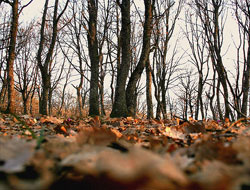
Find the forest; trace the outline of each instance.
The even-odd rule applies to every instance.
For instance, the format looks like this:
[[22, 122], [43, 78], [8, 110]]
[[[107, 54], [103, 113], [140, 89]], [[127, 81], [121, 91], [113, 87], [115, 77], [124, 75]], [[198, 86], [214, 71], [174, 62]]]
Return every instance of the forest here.
[[250, 188], [250, 96], [250, 4], [249, 0], [101, 0], [45, 0], [39, 2], [35, 0], [0, 0], [0, 190], [55, 190], [59, 189], [130, 190], [208, 190], [212, 189], [243, 190]]
[[137, 1], [128, 2], [112, 1], [86, 1], [46, 2], [38, 18], [18, 19], [25, 16], [25, 9], [37, 2], [9, 1], [1, 1], [1, 20], [0, 69], [1, 89], [0, 93], [1, 109], [11, 113], [54, 115], [82, 116], [107, 115], [114, 117], [140, 116], [150, 118], [170, 118], [176, 115], [187, 120], [189, 116], [198, 119], [210, 118], [216, 120], [227, 118], [234, 120], [247, 116], [249, 109], [249, 72], [250, 66], [249, 43], [249, 3], [245, 1], [184, 1], [157, 0], [141, 2]]

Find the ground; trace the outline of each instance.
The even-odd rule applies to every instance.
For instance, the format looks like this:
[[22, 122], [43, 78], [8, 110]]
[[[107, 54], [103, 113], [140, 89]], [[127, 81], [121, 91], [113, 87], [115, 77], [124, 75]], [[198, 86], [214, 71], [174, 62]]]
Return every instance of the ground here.
[[60, 190], [64, 189], [125, 190], [178, 190], [182, 189], [189, 190], [207, 190], [211, 189], [240, 190], [250, 189], [250, 122], [242, 119], [231, 123], [228, 119], [224, 122], [210, 120], [196, 121], [191, 118], [185, 122], [177, 119], [157, 121], [153, 120], [126, 118], [86, 118], [81, 120], [63, 119], [52, 117], [39, 117], [35, 118], [25, 115], [19, 116], [0, 114], [0, 190]]

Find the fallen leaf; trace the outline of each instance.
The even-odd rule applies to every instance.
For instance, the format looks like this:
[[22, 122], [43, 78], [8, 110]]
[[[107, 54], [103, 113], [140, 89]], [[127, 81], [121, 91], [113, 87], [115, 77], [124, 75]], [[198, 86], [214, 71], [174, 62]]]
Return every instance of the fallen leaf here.
[[121, 138], [123, 136], [122, 133], [120, 133], [117, 129], [113, 128], [109, 129], [119, 138]]
[[35, 148], [35, 143], [34, 141], [28, 142], [22, 139], [16, 138], [10, 139], [6, 137], [0, 137], [0, 159], [1, 163], [0, 167], [0, 171], [8, 173], [18, 172], [23, 171], [23, 170], [25, 166], [33, 155]]
[[105, 146], [111, 143], [116, 141], [116, 134], [115, 134], [111, 131], [109, 129], [93, 127], [85, 127], [87, 128], [83, 128], [76, 137], [76, 140], [79, 145], [87, 144], [98, 145], [103, 145]]

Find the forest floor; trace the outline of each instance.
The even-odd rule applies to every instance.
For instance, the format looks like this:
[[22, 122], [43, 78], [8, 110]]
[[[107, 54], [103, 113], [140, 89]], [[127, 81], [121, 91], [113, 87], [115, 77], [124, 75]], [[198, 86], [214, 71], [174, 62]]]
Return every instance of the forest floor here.
[[167, 120], [163, 121], [127, 118], [88, 118], [80, 120], [69, 119], [65, 120], [53, 117], [43, 117], [35, 118], [25, 115], [19, 117], [6, 114], [0, 114], [0, 190], [53, 190], [74, 189], [113, 190], [203, 190], [215, 189], [226, 190], [243, 190], [250, 189], [250, 123], [246, 120], [239, 120], [232, 123], [228, 121], [222, 123], [213, 120], [180, 122], [179, 120]]

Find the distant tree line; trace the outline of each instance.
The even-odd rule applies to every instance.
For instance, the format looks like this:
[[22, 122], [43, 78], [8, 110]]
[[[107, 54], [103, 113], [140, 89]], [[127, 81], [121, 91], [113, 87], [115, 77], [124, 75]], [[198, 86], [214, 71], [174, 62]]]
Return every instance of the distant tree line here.
[[[74, 104], [78, 117], [83, 117], [87, 107], [88, 115], [93, 116], [110, 114], [111, 117], [124, 117], [131, 116], [135, 117], [138, 113], [143, 114], [148, 118], [166, 119], [177, 115], [186, 119], [190, 116], [196, 119], [203, 119], [210, 116], [214, 119], [220, 119], [229, 118], [233, 120], [249, 116], [250, 44], [250, 2], [246, 0], [190, 0], [186, 1], [162, 0], [145, 0], [140, 2], [132, 0], [118, 0], [114, 1], [102, 0], [84, 0], [80, 1], [64, 0], [44, 1], [44, 6], [38, 19], [33, 19], [28, 23], [19, 19], [27, 7], [36, 2], [32, 0], [25, 4], [20, 0], [0, 0], [0, 101], [1, 109], [11, 113], [16, 113], [17, 92], [22, 99], [23, 114], [33, 113], [34, 108], [32, 103], [36, 98], [39, 102], [39, 113], [43, 115], [60, 114], [68, 110], [69, 104]], [[226, 28], [229, 17], [234, 20], [238, 32], [231, 41], [229, 48], [225, 46], [226, 34], [231, 34]], [[234, 55], [229, 55], [232, 59], [230, 69], [226, 63], [229, 49], [234, 49]], [[182, 47], [184, 41], [188, 46]], [[76, 94], [75, 100], [71, 94]]]

